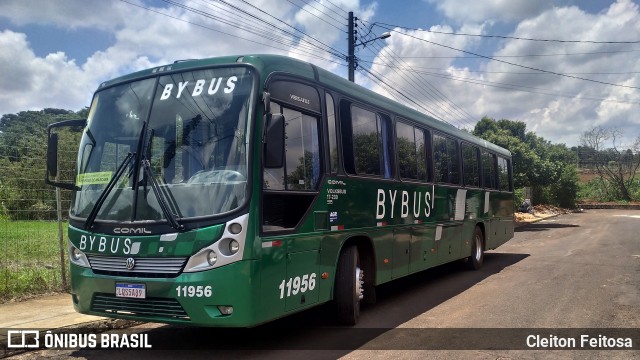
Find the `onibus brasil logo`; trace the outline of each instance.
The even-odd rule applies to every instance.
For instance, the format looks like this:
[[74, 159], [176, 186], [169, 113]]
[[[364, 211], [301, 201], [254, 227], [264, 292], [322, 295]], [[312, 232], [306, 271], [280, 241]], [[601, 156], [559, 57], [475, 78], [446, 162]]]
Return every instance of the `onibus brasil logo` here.
[[136, 333], [103, 333], [99, 334], [91, 333], [54, 333], [51, 331], [47, 331], [42, 335], [40, 330], [7, 330], [7, 348], [12, 349], [37, 349], [41, 348], [52, 349], [66, 349], [87, 348], [110, 349], [120, 349], [125, 348], [130, 349], [153, 348], [149, 341], [148, 334]]

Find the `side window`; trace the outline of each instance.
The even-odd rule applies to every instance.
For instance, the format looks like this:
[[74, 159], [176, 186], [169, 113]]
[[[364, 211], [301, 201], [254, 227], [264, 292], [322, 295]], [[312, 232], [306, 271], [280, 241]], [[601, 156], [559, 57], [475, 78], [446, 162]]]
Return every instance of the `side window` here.
[[491, 189], [497, 189], [496, 166], [495, 155], [485, 151], [482, 151], [482, 159], [483, 187]]
[[273, 112], [280, 111], [284, 115], [286, 124], [285, 129], [285, 162], [282, 168], [264, 170], [264, 188], [270, 190], [316, 190], [321, 176], [319, 143], [318, 126], [318, 118], [304, 114], [300, 111], [294, 110], [272, 103], [271, 107]]
[[502, 191], [511, 191], [510, 174], [510, 161], [502, 157], [498, 157], [498, 163], [499, 189]]
[[330, 172], [333, 174], [337, 173], [338, 167], [338, 153], [336, 133], [336, 120], [334, 102], [333, 97], [327, 93], [326, 96], [326, 112], [328, 124], [329, 153], [330, 157]]
[[434, 154], [434, 178], [436, 182], [446, 183], [458, 185], [460, 182], [460, 164], [458, 152], [458, 145], [456, 140], [438, 135], [434, 134], [433, 138]]
[[350, 173], [360, 175], [368, 175], [381, 176], [387, 178], [391, 178], [392, 174], [391, 170], [390, 121], [387, 117], [368, 110], [363, 109], [356, 106], [350, 106], [343, 104], [341, 110], [345, 115], [348, 114], [351, 116], [343, 116], [342, 136], [345, 166], [345, 170]]
[[479, 149], [477, 147], [466, 144], [462, 144], [463, 170], [463, 177], [465, 186], [480, 187], [480, 170], [478, 154]]
[[401, 122], [396, 122], [396, 147], [397, 151], [399, 172], [401, 178], [406, 179], [427, 180], [425, 137], [423, 130]]

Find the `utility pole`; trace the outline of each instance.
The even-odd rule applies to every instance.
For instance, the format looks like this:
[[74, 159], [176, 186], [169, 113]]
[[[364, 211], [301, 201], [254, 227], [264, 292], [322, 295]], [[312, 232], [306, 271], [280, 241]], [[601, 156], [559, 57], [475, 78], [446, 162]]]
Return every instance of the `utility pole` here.
[[354, 74], [356, 65], [355, 64], [355, 40], [356, 42], [355, 32], [354, 19], [353, 12], [349, 12], [348, 17], [348, 54], [347, 58], [348, 64], [348, 77], [349, 81], [354, 82]]
[[355, 56], [355, 47], [360, 46], [366, 47], [367, 44], [374, 41], [388, 38], [391, 36], [391, 32], [386, 32], [375, 38], [366, 41], [362, 41], [356, 44], [357, 40], [357, 24], [354, 22], [358, 19], [353, 17], [353, 12], [349, 12], [348, 23], [348, 53], [347, 57], [348, 67], [348, 78], [350, 82], [355, 82], [354, 77], [354, 72], [358, 65], [357, 63], [357, 59]]

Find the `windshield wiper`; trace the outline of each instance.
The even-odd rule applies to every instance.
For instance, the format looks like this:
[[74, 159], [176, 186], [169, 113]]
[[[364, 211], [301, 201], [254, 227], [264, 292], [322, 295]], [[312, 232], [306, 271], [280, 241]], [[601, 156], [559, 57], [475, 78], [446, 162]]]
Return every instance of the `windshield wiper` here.
[[107, 184], [106, 188], [100, 195], [85, 222], [84, 226], [86, 230], [92, 228], [94, 222], [97, 216], [100, 209], [104, 203], [109, 194], [117, 183], [124, 172], [126, 168], [134, 157], [135, 157], [135, 153], [129, 152], [125, 158], [120, 164], [117, 169], [114, 175]]
[[185, 227], [179, 223], [176, 215], [170, 210], [168, 205], [166, 199], [164, 195], [160, 190], [160, 186], [157, 182], [151, 168], [150, 161], [144, 158], [143, 157], [142, 163], [145, 175], [146, 175], [148, 180], [151, 184], [151, 187], [166, 218], [171, 227], [180, 230]]

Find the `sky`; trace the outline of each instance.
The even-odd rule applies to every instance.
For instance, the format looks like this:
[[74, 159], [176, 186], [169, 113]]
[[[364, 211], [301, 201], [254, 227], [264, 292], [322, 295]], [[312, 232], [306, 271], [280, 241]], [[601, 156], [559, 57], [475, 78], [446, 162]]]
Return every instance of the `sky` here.
[[[232, 55], [270, 53], [286, 55], [310, 62], [342, 76], [347, 77], [347, 19], [349, 10], [357, 17], [358, 34], [356, 83], [458, 127], [470, 129], [483, 117], [525, 122], [528, 130], [552, 142], [574, 146], [580, 144], [580, 134], [596, 126], [622, 130], [621, 144], [632, 142], [640, 133], [640, 10], [637, 0], [341, 0], [1, 0], [0, 5], [0, 115], [47, 108], [58, 108], [77, 111], [89, 106], [93, 93], [101, 82], [134, 71], [187, 59]], [[390, 38], [377, 39], [385, 32], [391, 32]]]

